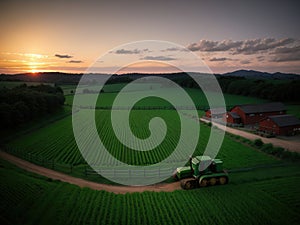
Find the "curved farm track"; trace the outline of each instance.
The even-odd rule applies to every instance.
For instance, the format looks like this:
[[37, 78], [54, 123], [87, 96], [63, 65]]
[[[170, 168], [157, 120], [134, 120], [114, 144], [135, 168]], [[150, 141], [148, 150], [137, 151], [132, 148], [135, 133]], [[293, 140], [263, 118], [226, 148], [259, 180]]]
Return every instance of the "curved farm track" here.
[[151, 191], [156, 192], [170, 192], [181, 189], [180, 182], [167, 183], [145, 186], [120, 186], [104, 184], [97, 183], [78, 178], [70, 176], [66, 174], [42, 167], [31, 163], [14, 156], [0, 150], [0, 157], [18, 166], [19, 167], [28, 171], [57, 180], [58, 180], [79, 186], [80, 187], [87, 187], [96, 190], [104, 190], [110, 192], [116, 193], [117, 194], [121, 194], [137, 192]]

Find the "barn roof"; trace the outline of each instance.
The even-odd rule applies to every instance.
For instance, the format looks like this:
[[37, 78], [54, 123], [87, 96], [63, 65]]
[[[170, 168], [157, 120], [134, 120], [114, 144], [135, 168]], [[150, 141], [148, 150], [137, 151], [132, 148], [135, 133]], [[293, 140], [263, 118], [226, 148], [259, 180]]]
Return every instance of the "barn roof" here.
[[271, 116], [267, 117], [269, 118], [280, 127], [290, 126], [295, 125], [300, 125], [300, 120], [294, 116], [292, 115], [278, 115], [276, 116]]
[[272, 102], [270, 103], [259, 104], [255, 104], [237, 105], [236, 107], [238, 106], [243, 111], [246, 113], [259, 113], [270, 112], [285, 111], [286, 109], [284, 105], [282, 103], [278, 102]]
[[225, 114], [226, 112], [226, 108], [220, 108], [222, 107], [218, 108], [212, 108], [205, 111], [209, 111], [213, 114]]
[[241, 117], [236, 113], [234, 112], [228, 112], [228, 115], [229, 113], [232, 117], [233, 118], [237, 119]]

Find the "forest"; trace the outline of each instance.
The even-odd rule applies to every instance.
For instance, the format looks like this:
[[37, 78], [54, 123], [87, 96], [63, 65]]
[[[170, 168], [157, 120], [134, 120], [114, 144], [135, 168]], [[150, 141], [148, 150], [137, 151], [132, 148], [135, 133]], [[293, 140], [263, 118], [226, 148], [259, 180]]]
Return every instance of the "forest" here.
[[[249, 79], [242, 77], [223, 76], [219, 76], [217, 79], [221, 88], [224, 93], [239, 95], [255, 97], [274, 101], [293, 102], [299, 102], [300, 98], [299, 94], [300, 86], [300, 80], [279, 80], [257, 79]], [[194, 88], [200, 88], [195, 81], [190, 78], [186, 78], [182, 79], [173, 80], [183, 87]]]
[[54, 112], [63, 106], [65, 99], [62, 89], [59, 87], [54, 87], [47, 85], [28, 86], [25, 84], [9, 89], [4, 87], [0, 89], [0, 119], [1, 129], [8, 128], [16, 127], [24, 123], [39, 117], [45, 114], [48, 114]]

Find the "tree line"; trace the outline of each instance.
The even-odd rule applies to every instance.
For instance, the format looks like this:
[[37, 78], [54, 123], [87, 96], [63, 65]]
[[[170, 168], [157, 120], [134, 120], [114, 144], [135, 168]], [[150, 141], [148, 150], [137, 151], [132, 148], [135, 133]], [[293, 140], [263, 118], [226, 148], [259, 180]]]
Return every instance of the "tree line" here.
[[249, 96], [277, 101], [289, 102], [294, 101], [299, 102], [300, 98], [299, 94], [300, 86], [300, 80], [286, 81], [263, 80], [253, 79], [225, 77], [218, 78], [218, 80], [223, 92], [231, 94], [235, 94], [240, 95]]
[[11, 89], [5, 88], [6, 87], [0, 89], [0, 118], [1, 128], [11, 128], [16, 127], [24, 123], [39, 117], [46, 114], [52, 113], [63, 106], [65, 99], [62, 89], [59, 87], [53, 87], [48, 85], [28, 86], [24, 83], [23, 85], [15, 87]]
[[[260, 98], [267, 99], [274, 101], [293, 102], [299, 102], [300, 100], [299, 89], [300, 91], [300, 80], [291, 80], [281, 81], [262, 79], [248, 79], [243, 77], [221, 76], [217, 78], [217, 79], [221, 88], [224, 93], [248, 96]], [[184, 79], [178, 79], [174, 81], [183, 87], [200, 89], [197, 83], [191, 78], [186, 78]]]

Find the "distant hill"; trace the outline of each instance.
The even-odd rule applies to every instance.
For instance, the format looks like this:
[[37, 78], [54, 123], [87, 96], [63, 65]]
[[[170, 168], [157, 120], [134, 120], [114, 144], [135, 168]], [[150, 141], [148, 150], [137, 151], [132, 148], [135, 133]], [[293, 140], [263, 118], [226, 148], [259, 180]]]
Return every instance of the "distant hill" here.
[[222, 76], [227, 76], [240, 77], [258, 79], [270, 79], [287, 80], [298, 80], [300, 79], [300, 75], [294, 74], [282, 73], [278, 72], [274, 73], [263, 72], [251, 70], [237, 70], [237, 71], [221, 74], [219, 75]]
[[[63, 84], [76, 84], [81, 80], [82, 74], [63, 73], [57, 72], [44, 72], [34, 74], [28, 73], [11, 75], [5, 74], [0, 74], [0, 81], [13, 81], [36, 82], [52, 83]], [[288, 80], [300, 80], [300, 75], [294, 74], [289, 74], [277, 72], [278, 73], [270, 73], [251, 70], [240, 70], [236, 71], [222, 74], [214, 74], [218, 77], [240, 77], [252, 79], [265, 79]], [[168, 78], [174, 80], [183, 80], [187, 78], [187, 73], [182, 72], [180, 73], [170, 73], [154, 74], [134, 73], [118, 75], [114, 75], [110, 78], [110, 82], [129, 82], [136, 79], [143, 77], [152, 76], [159, 76]], [[100, 75], [103, 79], [109, 75], [107, 74], [89, 74], [87, 83], [92, 83], [99, 78]], [[199, 73], [199, 76], [204, 75]], [[196, 73], [192, 73], [195, 75]]]

